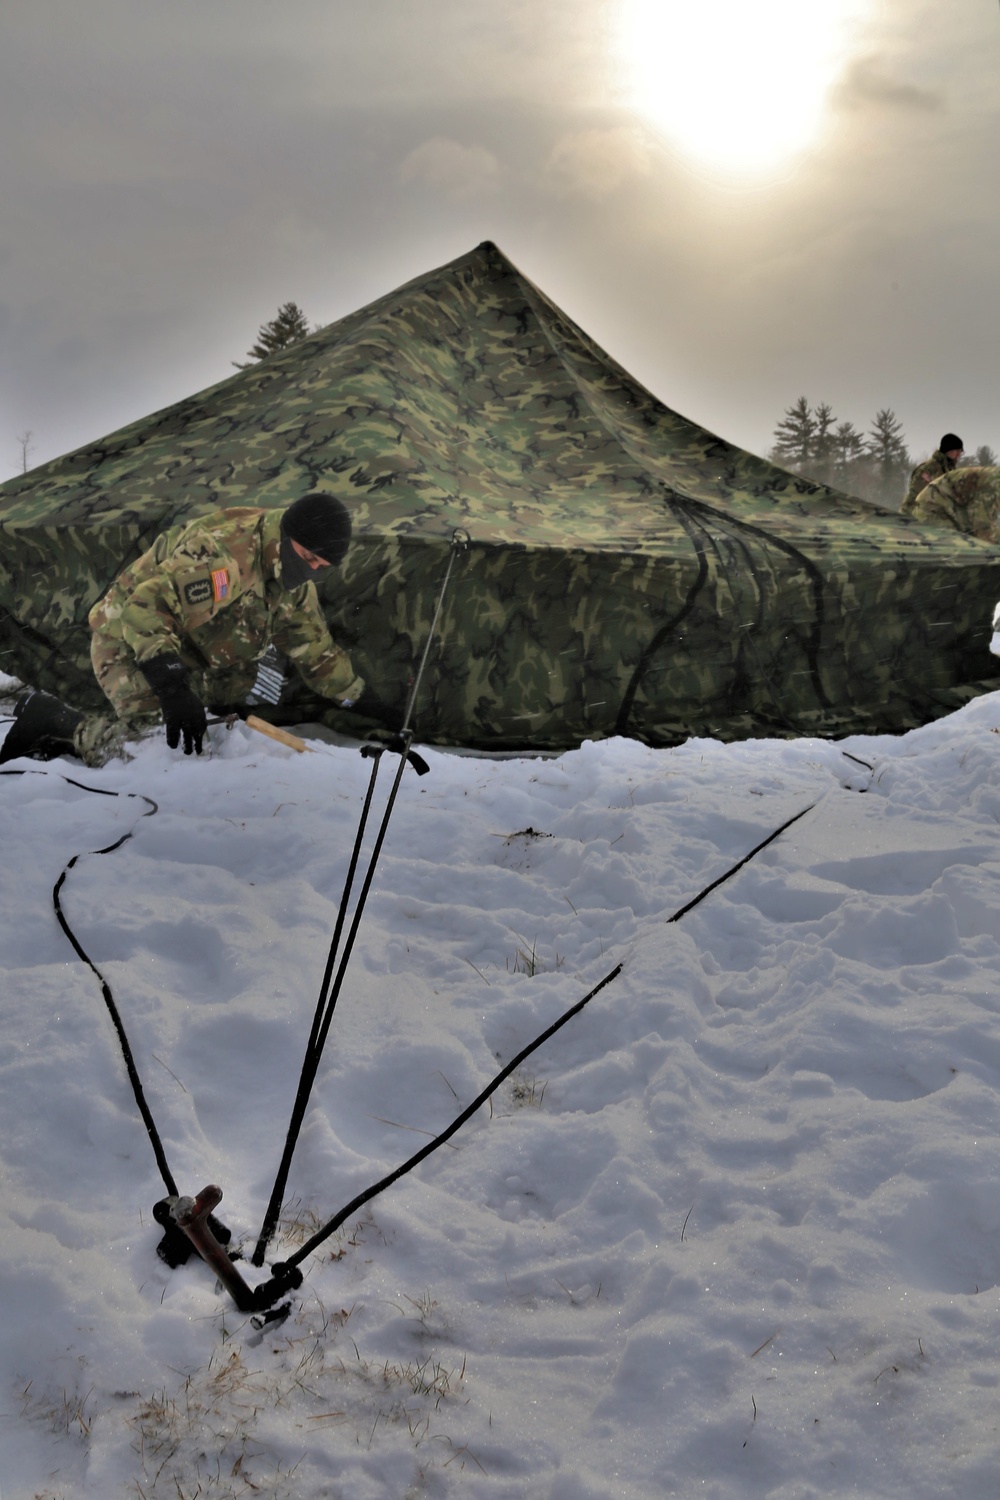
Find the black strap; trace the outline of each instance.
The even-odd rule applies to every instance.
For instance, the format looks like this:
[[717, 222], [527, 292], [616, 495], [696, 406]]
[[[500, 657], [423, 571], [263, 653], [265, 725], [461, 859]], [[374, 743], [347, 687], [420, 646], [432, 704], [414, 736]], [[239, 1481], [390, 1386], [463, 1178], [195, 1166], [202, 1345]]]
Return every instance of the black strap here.
[[[361, 1207], [400, 1179], [446, 1142], [486, 1101], [495, 1090], [526, 1058], [573, 1018], [622, 971], [623, 964], [619, 963], [591, 990], [515, 1056], [491, 1081], [469, 1106], [460, 1113], [446, 1129], [395, 1170], [355, 1197], [286, 1261], [271, 1266], [278, 1279], [297, 1265], [332, 1234]], [[811, 804], [787, 820], [726, 871], [707, 886], [666, 921], [676, 922], [737, 872], [816, 804]]]
[[429, 1142], [398, 1168], [357, 1196], [286, 1261], [272, 1265], [272, 1272], [278, 1277], [299, 1264], [301, 1260], [339, 1228], [341, 1224], [362, 1206], [401, 1178], [447, 1141], [488, 1099], [495, 1090], [525, 1059], [574, 1017], [621, 972], [623, 964], [619, 963], [594, 986], [591, 990], [522, 1050], [498, 1073], [472, 1103], [455, 1118], [446, 1130]]
[[[106, 979], [83, 948], [70, 926], [62, 908], [60, 895], [67, 876], [82, 855], [78, 854], [72, 857], [59, 876], [52, 893], [53, 905], [58, 922], [78, 957], [88, 965], [99, 981], [104, 1000], [117, 1034], [135, 1100], [147, 1131], [159, 1171], [169, 1194], [177, 1196], [178, 1189], [169, 1168], [163, 1146], [145, 1096], [134, 1058], [121, 1017]], [[107, 789], [88, 786], [69, 777], [62, 777], [71, 785], [100, 795], [138, 797], [148, 805], [141, 817], [151, 816], [158, 811], [158, 805], [150, 798], [140, 793], [122, 793]], [[133, 836], [136, 825], [107, 847], [92, 851], [94, 855], [114, 852]]]

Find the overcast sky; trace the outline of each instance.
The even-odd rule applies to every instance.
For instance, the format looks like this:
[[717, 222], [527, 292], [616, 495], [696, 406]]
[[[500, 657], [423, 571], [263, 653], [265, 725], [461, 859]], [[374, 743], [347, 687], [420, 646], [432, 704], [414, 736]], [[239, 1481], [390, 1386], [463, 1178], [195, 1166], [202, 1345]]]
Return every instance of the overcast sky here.
[[864, 429], [880, 406], [896, 410], [915, 458], [930, 452], [945, 429], [1000, 450], [996, 363], [1000, 270], [1000, 3], [990, 0], [570, 0], [0, 0], [0, 478], [21, 469], [20, 435], [31, 430], [30, 463], [39, 463], [226, 377], [282, 301], [296, 300], [313, 323], [327, 323], [488, 239], [667, 404], [745, 447], [764, 453], [783, 409], [802, 393]]

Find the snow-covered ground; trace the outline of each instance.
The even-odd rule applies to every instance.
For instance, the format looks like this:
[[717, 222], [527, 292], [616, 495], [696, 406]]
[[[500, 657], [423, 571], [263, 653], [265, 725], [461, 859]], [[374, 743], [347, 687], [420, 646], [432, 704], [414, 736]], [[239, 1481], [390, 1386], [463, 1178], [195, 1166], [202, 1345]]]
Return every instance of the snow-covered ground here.
[[[119, 1005], [172, 1171], [186, 1194], [218, 1181], [226, 1195], [218, 1213], [250, 1248], [273, 1182], [371, 763], [342, 743], [299, 756], [241, 727], [211, 730], [211, 754], [185, 760], [156, 739], [101, 772], [15, 761], [3, 777], [2, 910], [0, 1484], [3, 1499], [234, 1496], [608, 1500], [876, 1497], [995, 1499], [1000, 1483], [1000, 700], [990, 697], [903, 738], [687, 745], [658, 751], [617, 739], [552, 758], [487, 759], [426, 751], [430, 775], [405, 773], [289, 1181], [277, 1258], [447, 1125], [509, 1059], [620, 962], [621, 973], [508, 1081], [450, 1142], [360, 1212], [311, 1257], [287, 1322], [257, 1331], [200, 1261], [172, 1271], [158, 1259], [151, 1205], [165, 1194], [96, 978], [57, 927], [50, 892], [69, 859], [62, 908]], [[678, 923], [667, 919], [795, 812], [812, 809]], [[378, 777], [377, 810], [397, 764], [388, 756]]]

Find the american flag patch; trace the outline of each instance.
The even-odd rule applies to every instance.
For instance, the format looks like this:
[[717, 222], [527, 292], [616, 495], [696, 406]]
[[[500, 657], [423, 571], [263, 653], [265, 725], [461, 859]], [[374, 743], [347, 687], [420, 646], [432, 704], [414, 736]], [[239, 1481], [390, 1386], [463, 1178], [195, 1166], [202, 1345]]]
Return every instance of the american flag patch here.
[[211, 576], [214, 601], [219, 602], [228, 596], [230, 584], [228, 569], [213, 570]]

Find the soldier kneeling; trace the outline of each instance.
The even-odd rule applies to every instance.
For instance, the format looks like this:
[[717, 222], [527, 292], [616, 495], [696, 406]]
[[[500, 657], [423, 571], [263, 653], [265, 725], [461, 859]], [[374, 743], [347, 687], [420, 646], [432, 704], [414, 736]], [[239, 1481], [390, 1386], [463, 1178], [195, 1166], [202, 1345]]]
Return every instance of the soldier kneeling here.
[[164, 722], [169, 747], [201, 754], [209, 709], [224, 714], [245, 701], [255, 685], [259, 662], [272, 647], [289, 660], [320, 695], [379, 719], [388, 712], [356, 673], [346, 653], [331, 638], [311, 574], [342, 563], [351, 538], [350, 514], [335, 496], [317, 492], [302, 497], [286, 509], [229, 508], [166, 530], [138, 560], [126, 568], [89, 614], [94, 674], [115, 713], [83, 714], [44, 691], [29, 692], [15, 707], [15, 720], [0, 750], [0, 763], [21, 756], [43, 759], [69, 753], [96, 767], [121, 750], [125, 742]]

